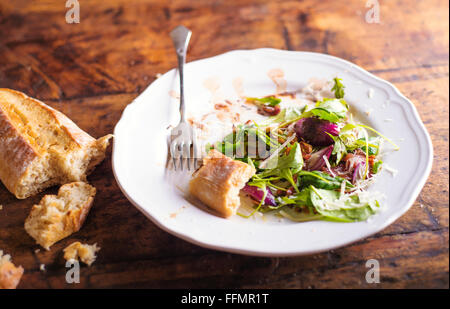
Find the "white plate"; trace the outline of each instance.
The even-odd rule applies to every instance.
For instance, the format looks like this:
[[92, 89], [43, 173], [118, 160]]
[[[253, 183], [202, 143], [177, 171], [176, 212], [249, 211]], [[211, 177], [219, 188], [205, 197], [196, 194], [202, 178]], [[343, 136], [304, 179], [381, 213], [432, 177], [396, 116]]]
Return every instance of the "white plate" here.
[[380, 175], [379, 180], [371, 189], [385, 193], [384, 210], [366, 222], [342, 223], [318, 221], [303, 223], [275, 220], [247, 219], [237, 216], [227, 219], [220, 218], [190, 203], [185, 189], [189, 176], [166, 171], [168, 126], [178, 122], [178, 102], [168, 93], [179, 88], [176, 69], [169, 71], [149, 86], [134, 102], [127, 106], [114, 131], [113, 168], [118, 184], [128, 199], [144, 214], [162, 229], [192, 243], [209, 248], [244, 254], [262, 256], [285, 256], [309, 254], [344, 246], [380, 231], [396, 220], [410, 208], [423, 186], [430, 172], [432, 163], [432, 147], [430, 138], [413, 104], [392, 85], [349, 62], [329, 55], [305, 52], [295, 52], [267, 49], [233, 51], [210, 58], [189, 63], [185, 67], [187, 113], [198, 115], [211, 105], [211, 92], [205, 87], [204, 82], [214, 76], [219, 81], [220, 91], [224, 96], [237, 97], [233, 81], [242, 77], [245, 96], [262, 96], [275, 92], [275, 85], [267, 74], [272, 69], [282, 69], [288, 92], [303, 88], [310, 78], [324, 78], [329, 80], [337, 76], [343, 79], [346, 93], [345, 97], [351, 106], [362, 115], [368, 110], [371, 114], [360, 120], [389, 136], [400, 146], [400, 150], [388, 154], [383, 161], [399, 171], [395, 177], [386, 172]]

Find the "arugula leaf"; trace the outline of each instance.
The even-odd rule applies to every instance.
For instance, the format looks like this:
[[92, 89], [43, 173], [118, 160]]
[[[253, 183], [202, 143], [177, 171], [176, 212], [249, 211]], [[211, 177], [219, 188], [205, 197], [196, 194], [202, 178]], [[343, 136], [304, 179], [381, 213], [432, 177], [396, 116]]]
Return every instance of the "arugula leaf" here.
[[278, 205], [284, 206], [288, 205], [294, 207], [307, 207], [310, 213], [314, 213], [314, 207], [311, 202], [310, 195], [310, 191], [312, 190], [308, 187], [292, 195], [279, 197], [276, 199]]
[[336, 78], [333, 79], [335, 83], [332, 89], [330, 90], [334, 91], [335, 95], [335, 97], [339, 99], [339, 98], [343, 98], [345, 93], [344, 94], [344, 90], [345, 86], [341, 83], [342, 79], [336, 77]]
[[224, 138], [221, 142], [217, 142], [214, 146], [216, 150], [228, 156], [233, 157], [237, 156], [239, 157], [245, 155], [243, 150], [245, 147], [245, 140], [244, 142], [245, 132], [246, 128], [243, 126], [239, 126], [236, 131], [231, 133], [224, 137]]
[[307, 112], [322, 119], [335, 123], [339, 122], [341, 119], [345, 118], [348, 110], [348, 106], [344, 99], [330, 99], [326, 98], [321, 101], [317, 102], [315, 108]]
[[[354, 150], [359, 148], [360, 149], [364, 152], [366, 152], [366, 143], [365, 138], [358, 138], [360, 139], [352, 140], [347, 140], [347, 144], [345, 145], [348, 151], [354, 151]], [[378, 155], [379, 151], [380, 143], [380, 139], [377, 137], [369, 137], [368, 139], [368, 143], [369, 155]]]
[[267, 162], [266, 166], [270, 167], [266, 171], [262, 172], [261, 177], [265, 177], [271, 175], [273, 175], [273, 171], [277, 169], [279, 170], [287, 168], [292, 168], [294, 171], [294, 173], [302, 169], [304, 163], [301, 150], [300, 144], [296, 141], [291, 147], [288, 155], [282, 155], [276, 156], [272, 158]]
[[259, 178], [265, 178], [271, 176], [278, 176], [283, 178], [287, 180], [294, 188], [298, 193], [299, 190], [297, 185], [292, 176], [302, 169], [303, 165], [304, 164], [300, 146], [297, 141], [290, 149], [289, 154], [275, 157], [268, 162], [267, 166], [276, 166], [271, 169], [267, 169], [256, 175]]
[[279, 170], [279, 176], [287, 180], [294, 188], [296, 192], [300, 192], [300, 191], [296, 183], [293, 178], [293, 173], [291, 169], [289, 168], [284, 168]]
[[380, 159], [379, 161], [375, 162], [372, 167], [372, 173], [374, 174], [378, 173], [378, 172], [380, 168], [383, 163]]
[[324, 109], [320, 108], [314, 108], [316, 109], [312, 109], [311, 112], [314, 116], [316, 116], [321, 119], [326, 120], [331, 122], [336, 123], [340, 121], [340, 118], [335, 114]]
[[232, 158], [240, 160], [246, 159], [242, 162], [246, 162], [248, 156], [259, 154], [262, 158], [269, 155], [268, 151], [279, 146], [278, 141], [274, 138], [270, 137], [264, 130], [258, 127], [241, 125], [236, 128], [236, 130], [225, 137], [221, 142], [217, 142], [214, 146], [215, 149]]
[[305, 188], [298, 193], [297, 193], [288, 197], [282, 197], [282, 201], [286, 204], [293, 204], [301, 206], [312, 206], [310, 199], [310, 188]]
[[291, 168], [295, 170], [301, 170], [303, 166], [304, 163], [301, 150], [300, 144], [296, 141], [293, 146], [292, 145], [290, 149], [288, 155], [286, 155], [279, 157], [277, 168]]
[[324, 220], [348, 222], [364, 221], [372, 215], [376, 213], [377, 208], [379, 207], [379, 203], [374, 199], [366, 203], [362, 203], [357, 195], [351, 196], [345, 203], [343, 207], [335, 209], [329, 206], [337, 203], [335, 202], [339, 199], [340, 193], [333, 190], [318, 189], [310, 185], [311, 190], [310, 193], [311, 202], [317, 211], [319, 213], [325, 217]]
[[250, 97], [246, 98], [246, 100], [256, 104], [268, 105], [272, 107], [273, 107], [281, 103], [281, 99], [277, 98], [273, 96], [269, 96], [269, 97], [260, 98], [256, 98]]
[[347, 148], [343, 140], [338, 136], [334, 136], [328, 133], [329, 136], [333, 139], [334, 143], [334, 145], [333, 150], [331, 154], [332, 156], [335, 155], [336, 157], [333, 163], [335, 164], [333, 165], [338, 165], [341, 160], [347, 153]]
[[345, 117], [348, 110], [348, 105], [345, 100], [341, 99], [330, 99], [326, 98], [316, 103], [316, 107], [324, 109], [335, 114], [340, 118], [344, 118]]
[[308, 187], [312, 185], [317, 188], [332, 190], [340, 189], [342, 182], [345, 182], [348, 188], [355, 187], [351, 183], [343, 178], [337, 176], [333, 177], [324, 172], [316, 171], [310, 171], [312, 172], [305, 171], [301, 171], [297, 174], [299, 175], [298, 181], [301, 187], [304, 188]]

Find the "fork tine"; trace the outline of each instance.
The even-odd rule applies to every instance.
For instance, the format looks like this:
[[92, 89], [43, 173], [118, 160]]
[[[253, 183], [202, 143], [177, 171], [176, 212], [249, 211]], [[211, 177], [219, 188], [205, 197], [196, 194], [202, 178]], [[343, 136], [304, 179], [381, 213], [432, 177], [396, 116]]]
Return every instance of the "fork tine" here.
[[170, 147], [170, 155], [172, 158], [172, 160], [174, 171], [176, 171], [176, 144], [175, 142], [171, 142]]
[[192, 161], [193, 157], [193, 141], [191, 140], [188, 145], [187, 149], [188, 157], [188, 169], [191, 170], [191, 165], [193, 164], [191, 164], [193, 160]]
[[183, 153], [184, 142], [180, 142], [182, 143], [178, 144], [178, 151], [180, 155], [180, 170], [183, 171], [183, 162], [184, 158]]
[[173, 165], [174, 169], [175, 172], [176, 170], [176, 158], [172, 156]]
[[192, 143], [192, 156], [194, 163], [194, 172], [197, 168], [197, 145], [195, 139], [194, 140]]
[[187, 170], [190, 171], [191, 169], [190, 164], [191, 158], [190, 154], [186, 159], [187, 163]]

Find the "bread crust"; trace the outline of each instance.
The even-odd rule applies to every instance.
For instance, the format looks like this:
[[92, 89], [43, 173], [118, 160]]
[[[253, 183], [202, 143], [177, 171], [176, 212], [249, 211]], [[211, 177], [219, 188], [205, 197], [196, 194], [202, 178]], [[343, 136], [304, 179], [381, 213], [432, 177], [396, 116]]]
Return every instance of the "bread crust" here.
[[[104, 159], [106, 148], [112, 135], [108, 135], [98, 140], [95, 139], [81, 129], [71, 120], [67, 116], [36, 99], [32, 98], [21, 92], [4, 88], [0, 88], [0, 179], [9, 191], [14, 194], [17, 198], [22, 199], [39, 192], [46, 188], [56, 184], [62, 184], [73, 181], [85, 180], [86, 174], [93, 170], [93, 167], [99, 163]], [[7, 111], [2, 108], [2, 106], [14, 106], [14, 103], [19, 101], [31, 105], [39, 107], [39, 111], [43, 113], [50, 118], [53, 123], [61, 129], [68, 138], [69, 141], [73, 143], [67, 151], [67, 156], [72, 152], [91, 149], [95, 149], [95, 154], [90, 159], [89, 166], [84, 173], [80, 171], [80, 177], [71, 175], [51, 179], [35, 192], [32, 188], [27, 188], [23, 183], [24, 179], [30, 175], [33, 164], [47, 154], [48, 149], [40, 150], [33, 140], [24, 136], [14, 124]], [[65, 171], [61, 171], [62, 174], [70, 172]], [[25, 118], [21, 121], [27, 121]]]
[[237, 209], [240, 205], [239, 191], [243, 188], [245, 184], [255, 173], [255, 169], [251, 166], [243, 162], [234, 160], [215, 150], [211, 150], [203, 161], [203, 166], [197, 171], [193, 175], [189, 185], [190, 193], [208, 206], [216, 210], [224, 217], [228, 217], [236, 213]]
[[[39, 155], [28, 142], [19, 133], [8, 118], [6, 114], [0, 106], [0, 179], [9, 191], [13, 193], [16, 192], [16, 188], [21, 178], [26, 172], [27, 168]], [[0, 92], [0, 101], [2, 98]], [[1, 92], [5, 89], [0, 89]]]

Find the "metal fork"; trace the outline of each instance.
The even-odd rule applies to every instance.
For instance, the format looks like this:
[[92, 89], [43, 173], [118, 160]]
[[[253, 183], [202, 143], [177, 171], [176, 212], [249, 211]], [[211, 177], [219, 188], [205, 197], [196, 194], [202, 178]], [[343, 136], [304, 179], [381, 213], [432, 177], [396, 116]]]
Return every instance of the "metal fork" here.
[[[177, 161], [179, 158], [180, 164], [180, 170], [183, 171], [183, 161], [186, 160], [187, 164], [187, 169], [191, 170], [191, 159], [193, 156], [193, 167], [196, 169], [197, 163], [197, 152], [195, 132], [190, 124], [185, 119], [184, 81], [184, 66], [186, 59], [186, 54], [188, 45], [191, 35], [191, 31], [184, 26], [180, 25], [173, 30], [170, 34], [175, 47], [178, 60], [178, 67], [180, 83], [180, 122], [171, 132], [171, 139], [170, 150], [173, 162], [174, 169], [177, 170]], [[191, 154], [191, 146], [192, 148], [192, 157]]]

